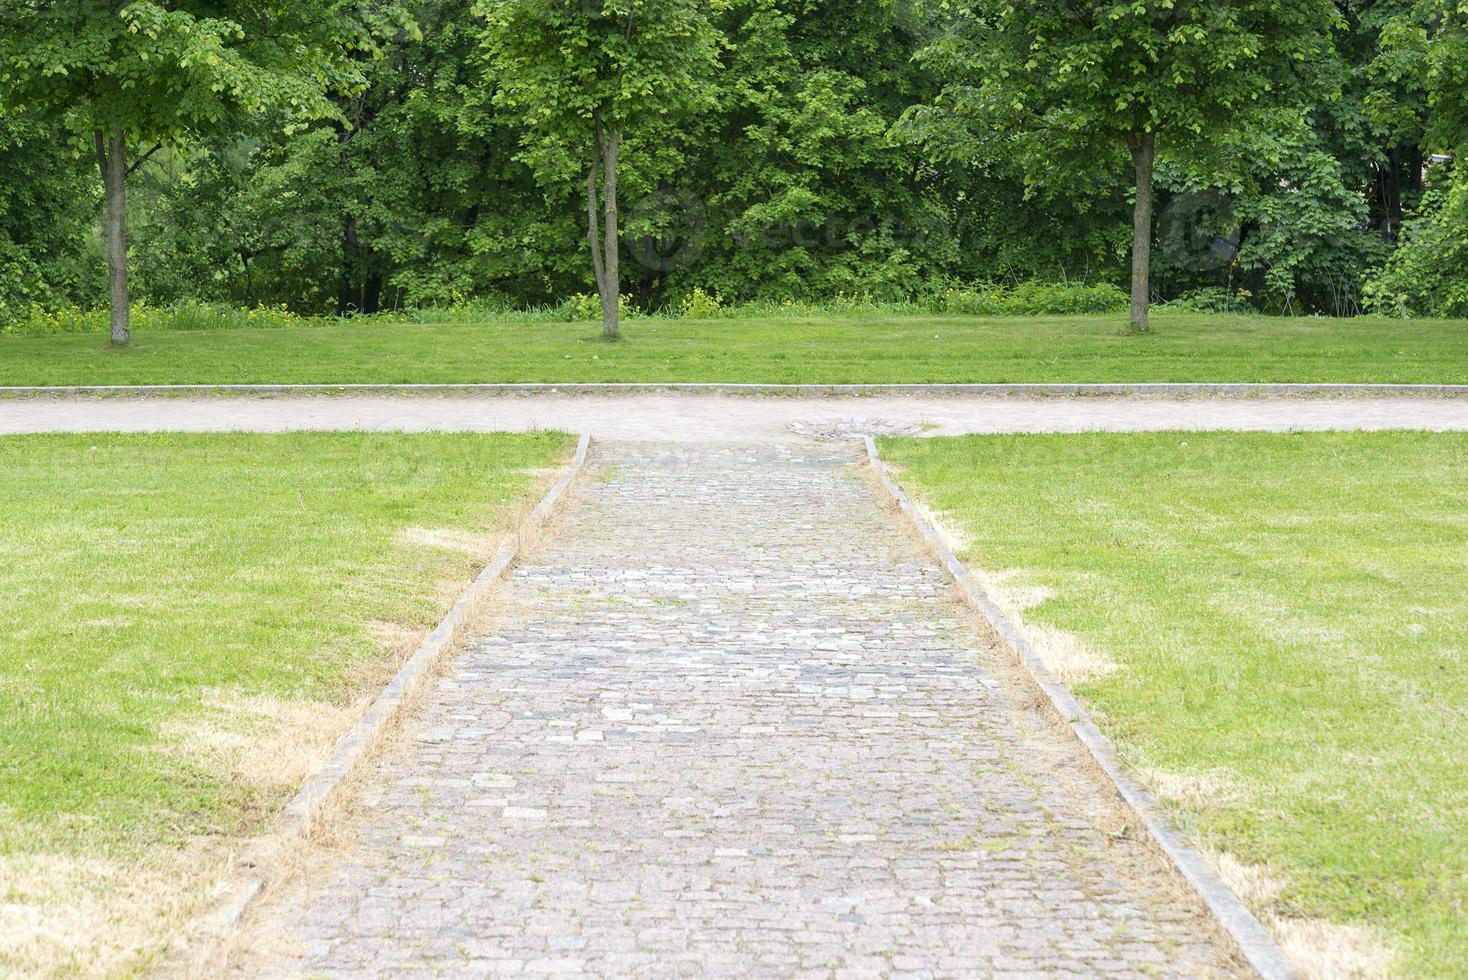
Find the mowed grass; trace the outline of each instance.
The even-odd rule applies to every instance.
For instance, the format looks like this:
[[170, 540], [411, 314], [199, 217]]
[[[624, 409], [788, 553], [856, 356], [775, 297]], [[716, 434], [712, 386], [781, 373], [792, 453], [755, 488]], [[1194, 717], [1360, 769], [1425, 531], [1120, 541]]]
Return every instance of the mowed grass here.
[[300, 328], [137, 332], [133, 348], [114, 351], [97, 335], [0, 338], [0, 386], [195, 383], [320, 383], [684, 382], [795, 383], [1166, 382], [1171, 381], [1468, 383], [1468, 321], [1201, 316], [1157, 313], [1155, 336], [1123, 337], [1124, 318], [1116, 316], [997, 318], [856, 314], [818, 318], [631, 320], [620, 343], [603, 343], [592, 323], [401, 325], [366, 322]]
[[[564, 435], [351, 434], [23, 436], [0, 438], [0, 798], [0, 863], [0, 902], [39, 905], [40, 921], [55, 924], [78, 895], [39, 896], [56, 881], [18, 879], [27, 856], [42, 856], [60, 880], [67, 862], [102, 862], [110, 869], [149, 864], [204, 838], [257, 831], [295, 788], [277, 768], [245, 774], [226, 764], [280, 736], [272, 722], [306, 713], [328, 716], [373, 690], [393, 667], [385, 655], [395, 642], [403, 650], [446, 611], [450, 594], [474, 575], [498, 539], [571, 448]], [[43, 948], [0, 950], [0, 974], [65, 967], [71, 955], [90, 973], [86, 952]], [[90, 884], [103, 890], [118, 884], [105, 873]]]
[[[1029, 623], [1065, 631], [1117, 666], [1077, 687], [1130, 764], [1170, 801], [1178, 820], [1212, 848], [1264, 869], [1280, 890], [1255, 894], [1265, 911], [1284, 920], [1315, 918], [1373, 929], [1395, 952], [1394, 973], [1427, 977], [1465, 976], [1468, 926], [1468, 434], [1187, 434], [1012, 436], [883, 440], [882, 453], [901, 468], [900, 479], [966, 539], [962, 556], [979, 569], [1009, 573], [1008, 586], [1052, 589], [1051, 598], [1023, 613]], [[1325, 938], [1347, 961], [1358, 952], [1348, 932]]]

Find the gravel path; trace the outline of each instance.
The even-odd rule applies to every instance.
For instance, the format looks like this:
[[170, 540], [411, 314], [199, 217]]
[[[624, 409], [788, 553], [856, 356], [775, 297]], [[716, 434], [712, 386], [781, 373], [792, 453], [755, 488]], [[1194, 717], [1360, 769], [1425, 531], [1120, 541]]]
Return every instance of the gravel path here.
[[925, 433], [1189, 429], [1362, 429], [1407, 428], [1468, 430], [1468, 398], [1215, 399], [930, 397], [894, 395], [830, 398], [776, 397], [648, 393], [629, 395], [442, 397], [330, 396], [55, 399], [0, 399], [0, 434], [53, 431], [199, 431], [316, 429], [518, 431], [540, 428], [570, 431], [615, 440], [738, 441], [795, 440], [806, 434]]
[[1136, 843], [1069, 741], [1051, 729], [954, 599], [939, 569], [880, 508], [848, 445], [604, 443], [564, 518], [513, 576], [493, 633], [471, 643], [364, 780], [361, 806], [337, 850], [308, 861], [305, 880], [257, 910], [236, 975], [421, 976], [519, 973], [612, 976], [731, 976], [1216, 975], [1238, 970], [1190, 899], [1155, 858]]

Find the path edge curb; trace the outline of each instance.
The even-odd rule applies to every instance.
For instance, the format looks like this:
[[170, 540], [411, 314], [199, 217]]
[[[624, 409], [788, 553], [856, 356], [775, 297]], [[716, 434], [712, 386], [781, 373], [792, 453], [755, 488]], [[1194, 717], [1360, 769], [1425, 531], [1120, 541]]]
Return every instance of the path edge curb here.
[[265, 886], [264, 867], [278, 845], [306, 837], [325, 803], [365, 760], [390, 722], [394, 721], [440, 660], [454, 648], [460, 627], [474, 614], [489, 591], [498, 584], [552, 514], [585, 465], [592, 441], [588, 434], [580, 434], [574, 454], [557, 479], [518, 527], [507, 537], [475, 579], [460, 593], [447, 613], [404, 662], [354, 725], [338, 739], [326, 762], [308, 777], [278, 816], [273, 826], [233, 863], [237, 871], [218, 886], [204, 910], [185, 933], [188, 943], [181, 952], [196, 968], [242, 920]]
[[59, 386], [0, 386], [0, 399], [204, 396], [252, 396], [261, 397], [357, 395], [482, 396], [685, 394], [805, 397], [897, 395], [962, 397], [1067, 398], [1104, 397], [1149, 398], [1220, 398], [1239, 399], [1281, 397], [1304, 398], [1377, 397], [1448, 398], [1468, 397], [1468, 384], [1251, 382], [986, 383], [950, 383], [832, 384], [628, 382], [588, 383], [433, 383], [371, 384], [367, 383], [95, 385]]
[[1171, 828], [1154, 796], [1122, 770], [1113, 743], [1096, 725], [1087, 710], [1065, 686], [1055, 679], [1016, 624], [997, 605], [947, 545], [932, 523], [913, 503], [882, 462], [873, 436], [862, 436], [866, 459], [882, 486], [922, 536], [968, 603], [972, 605], [1010, 648], [1049, 703], [1111, 783], [1120, 800], [1135, 814], [1153, 841], [1203, 901], [1216, 923], [1228, 934], [1253, 969], [1265, 980], [1295, 980], [1297, 975], [1285, 953], [1240, 897], [1216, 874], [1207, 859]]

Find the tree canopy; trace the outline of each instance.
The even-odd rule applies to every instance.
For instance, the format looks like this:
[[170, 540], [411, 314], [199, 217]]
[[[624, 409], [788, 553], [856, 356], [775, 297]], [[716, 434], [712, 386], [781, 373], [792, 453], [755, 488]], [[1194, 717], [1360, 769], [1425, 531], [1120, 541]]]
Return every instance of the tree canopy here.
[[956, 5], [945, 35], [920, 54], [946, 82], [936, 101], [910, 110], [907, 123], [919, 136], [938, 139], [947, 158], [960, 154], [1016, 160], [1028, 183], [1072, 183], [1087, 173], [1129, 161], [1134, 171], [1133, 328], [1145, 331], [1149, 295], [1153, 184], [1157, 152], [1178, 157], [1206, 157], [1215, 180], [1231, 173], [1223, 152], [1295, 126], [1313, 97], [1322, 95], [1314, 69], [1329, 46], [1335, 11], [1330, 0], [1245, 0], [1224, 4], [1198, 0], [1032, 0], [983, 0]]
[[[579, 181], [586, 187], [587, 238], [607, 336], [616, 336], [621, 299], [619, 208], [619, 183], [626, 137], [650, 148], [685, 116], [712, 105], [712, 79], [718, 68], [719, 38], [705, 0], [481, 0], [476, 9], [484, 20], [485, 85], [492, 106], [520, 129], [520, 159], [552, 194]], [[646, 189], [658, 176], [659, 153], [642, 151], [631, 168]]]
[[[94, 146], [107, 200], [107, 227], [114, 343], [126, 343], [128, 305], [125, 182], [128, 175], [159, 149], [237, 129], [269, 109], [279, 109], [305, 120], [333, 116], [331, 93], [352, 93], [364, 85], [359, 56], [377, 53], [381, 33], [410, 26], [405, 14], [392, 4], [370, 7], [346, 0], [275, 0], [244, 2], [159, 2], [155, 0], [65, 0], [54, 3], [0, 0], [0, 106], [12, 113], [33, 113], [57, 119], [76, 139]], [[152, 145], [129, 162], [129, 147]]]
[[[984, 281], [1128, 281], [1137, 238], [1135, 143], [1153, 147], [1145, 299], [1204, 309], [1438, 313], [1468, 310], [1468, 245], [1454, 156], [1468, 129], [1468, 23], [1447, 0], [1117, 3], [902, 0], [407, 0], [400, 6], [350, 3], [0, 2], [0, 146], [0, 269], [0, 319], [39, 306], [100, 301], [107, 226], [95, 137], [122, 133], [133, 294], [144, 302], [211, 301], [346, 313], [456, 302], [537, 306], [589, 291], [621, 308], [676, 306], [696, 292], [726, 301], [917, 296]], [[615, 200], [608, 201], [606, 150], [616, 133]], [[608, 248], [607, 203], [617, 224]]]

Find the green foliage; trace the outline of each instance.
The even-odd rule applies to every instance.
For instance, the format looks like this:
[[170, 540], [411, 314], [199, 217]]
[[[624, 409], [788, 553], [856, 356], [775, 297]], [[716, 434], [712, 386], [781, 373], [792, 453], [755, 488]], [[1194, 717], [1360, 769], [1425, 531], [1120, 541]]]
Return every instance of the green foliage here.
[[1202, 314], [1217, 313], [1235, 314], [1248, 312], [1250, 307], [1245, 294], [1231, 292], [1221, 287], [1205, 287], [1184, 293], [1167, 302], [1164, 308], [1185, 312]]
[[914, 107], [904, 122], [913, 132], [935, 139], [951, 153], [980, 158], [1010, 157], [1022, 163], [1027, 182], [1036, 185], [1123, 163], [1128, 141], [1153, 133], [1164, 153], [1209, 152], [1231, 132], [1266, 129], [1276, 124], [1274, 108], [1294, 104], [1312, 87], [1302, 68], [1327, 46], [1336, 11], [1327, 0], [1248, 0], [1224, 5], [1194, 0], [1073, 5], [1061, 2], [1010, 3], [1005, 0], [983, 0], [956, 5], [945, 36], [923, 51], [922, 58], [950, 80], [934, 105]]
[[1134, 210], [1131, 329], [1147, 331], [1156, 159], [1207, 160], [1221, 178], [1232, 167], [1225, 150], [1276, 128], [1308, 98], [1320, 92], [1320, 79], [1306, 68], [1329, 51], [1329, 27], [1337, 20], [1332, 0], [1245, 0], [1222, 5], [1206, 0], [1175, 0], [1074, 4], [1059, 0], [1017, 4], [1007, 0], [974, 0], [954, 5], [947, 32], [919, 55], [947, 80], [937, 99], [909, 110], [902, 125], [914, 138], [934, 145], [936, 158], [1018, 167], [1029, 188], [1067, 184], [1092, 173], [1120, 174], [1131, 164]]
[[484, 22], [482, 37], [485, 79], [492, 93], [492, 105], [521, 124], [521, 158], [550, 190], [582, 181], [590, 164], [596, 129], [637, 132], [650, 123], [664, 123], [708, 103], [720, 42], [707, 17], [705, 5], [695, 0], [479, 0], [474, 9]]
[[[696, 286], [676, 303], [649, 314], [639, 310], [631, 296], [621, 296], [621, 316], [632, 320], [783, 319], [836, 315], [913, 314], [950, 314], [988, 316], [1056, 315], [1114, 313], [1125, 309], [1127, 296], [1115, 285], [1026, 282], [1015, 285], [992, 284], [933, 286], [912, 297], [892, 301], [869, 293], [838, 294], [820, 301], [784, 299], [727, 304], [715, 294]], [[131, 312], [134, 328], [146, 334], [158, 331], [208, 331], [309, 327], [335, 323], [483, 324], [488, 322], [514, 324], [597, 321], [601, 315], [600, 300], [595, 294], [575, 293], [555, 305], [517, 309], [493, 302], [467, 301], [445, 305], [427, 305], [344, 320], [322, 316], [304, 316], [291, 312], [286, 305], [243, 307], [186, 300], [165, 307], [135, 305]], [[109, 320], [106, 311], [72, 306], [55, 309], [33, 306], [0, 326], [0, 335], [25, 336], [107, 333]]]
[[[352, 96], [366, 85], [359, 63], [376, 55], [385, 34], [412, 30], [412, 23], [394, 2], [368, 5], [351, 0], [270, 0], [266, 2], [70, 0], [37, 8], [27, 0], [0, 0], [0, 111], [44, 112], [72, 132], [75, 144], [92, 143], [108, 202], [105, 232], [113, 344], [127, 344], [129, 304], [126, 177], [160, 149], [236, 131], [248, 120], [273, 110], [289, 121], [341, 117], [331, 98]], [[149, 142], [155, 146], [139, 154], [135, 144]]]
[[1365, 287], [1365, 304], [1372, 312], [1394, 316], [1461, 316], [1468, 312], [1468, 188], [1456, 167], [1428, 192], [1418, 209], [1404, 225], [1401, 243], [1385, 262], [1368, 280]]
[[1110, 284], [1079, 285], [1026, 282], [1014, 287], [993, 284], [947, 289], [932, 304], [935, 312], [993, 316], [1084, 314], [1122, 312], [1127, 308], [1128, 296], [1122, 289]]
[[1435, 148], [1455, 147], [1468, 142], [1468, 7], [1457, 0], [1419, 0], [1398, 13], [1382, 36], [1382, 64], [1393, 69], [1393, 77], [1416, 77], [1425, 92], [1430, 111], [1426, 124], [1426, 143]]
[[[601, 299], [594, 294], [578, 293], [568, 298], [559, 307], [563, 319], [569, 322], [600, 320], [602, 315]], [[619, 297], [619, 313], [622, 319], [632, 318], [640, 315], [632, 297], [624, 294]]]
[[678, 304], [677, 310], [679, 317], [693, 319], [711, 319], [729, 315], [730, 311], [723, 303], [717, 294], [707, 292], [700, 287], [694, 287]]
[[1257, 293], [1268, 306], [1286, 311], [1322, 309], [1339, 316], [1358, 313], [1357, 300], [1363, 275], [1383, 259], [1389, 246], [1369, 227], [1366, 201], [1344, 181], [1338, 161], [1322, 150], [1292, 148], [1272, 171], [1270, 185], [1261, 192], [1240, 196], [1237, 212], [1246, 229], [1237, 257], [1238, 270], [1245, 275], [1253, 273]]
[[[1422, 162], [1465, 135], [1458, 78], [1464, 18], [1442, 0], [1366, 0], [1337, 4], [1332, 35], [1313, 29], [1332, 16], [1325, 4], [1100, 4], [1071, 17], [1065, 4], [930, 3], [907, 0], [638, 0], [640, 31], [615, 33], [627, 2], [404, 0], [404, 5], [132, 3], [119, 8], [78, 0], [0, 38], [6, 104], [33, 110], [0, 123], [0, 320], [102, 299], [92, 148], [66, 144], [130, 99], [135, 163], [156, 139], [166, 143], [130, 178], [132, 285], [143, 304], [170, 308], [190, 300], [236, 308], [286, 304], [297, 314], [534, 315], [593, 285], [586, 258], [584, 185], [597, 115], [629, 126], [621, 151], [622, 289], [641, 312], [675, 309], [697, 288], [731, 305], [823, 308], [851, 301], [931, 306], [932, 283], [1124, 282], [1131, 245], [1125, 127], [1158, 123], [1156, 300], [1215, 288], [1271, 311], [1353, 313], [1367, 272], [1382, 267], [1399, 239], [1426, 241], [1426, 223], [1402, 236], [1403, 213], [1441, 211], [1446, 192], [1422, 207]], [[1452, 279], [1448, 253], [1421, 245], [1388, 268]], [[0, 0], [0, 25], [35, 13], [23, 0]], [[1412, 309], [1450, 307], [1413, 297]]]
[[377, 49], [378, 33], [408, 26], [393, 4], [366, 7], [343, 0], [246, 2], [183, 2], [83, 0], [46, 5], [40, 10], [25, 0], [0, 0], [0, 101], [13, 108], [53, 111], [81, 135], [122, 129], [131, 139], [172, 142], [221, 130], [244, 116], [281, 106], [303, 114], [323, 116], [333, 114], [327, 92], [356, 90], [363, 84], [357, 56]]
[[151, 302], [173, 302], [190, 294], [245, 305], [283, 302], [306, 313], [373, 313], [386, 308], [453, 305], [469, 298], [535, 303], [564, 295], [583, 285], [574, 256], [578, 236], [571, 215], [553, 215], [526, 168], [514, 161], [514, 132], [480, 116], [464, 96], [479, 84], [473, 63], [478, 41], [466, 11], [445, 5], [423, 4], [414, 9], [423, 36], [401, 38], [380, 58], [362, 65], [368, 87], [340, 104], [340, 119], [297, 132], [268, 122], [242, 137], [210, 142], [143, 192], [150, 197], [137, 238], [140, 287]]
[[[1449, 160], [1468, 144], [1468, 8], [1451, 0], [1418, 0], [1399, 9], [1381, 32], [1380, 50], [1375, 63], [1391, 79], [1410, 79], [1416, 84], [1409, 90], [1413, 98], [1379, 99], [1378, 111], [1389, 121], [1405, 118], [1418, 124], [1414, 136], [1420, 131], [1419, 159], [1423, 150]], [[1431, 168], [1429, 184], [1402, 227], [1399, 244], [1365, 282], [1365, 302], [1372, 311], [1401, 316], [1446, 316], [1468, 311], [1468, 238], [1463, 231], [1468, 213], [1468, 192], [1460, 169], [1455, 163]], [[1425, 99], [1426, 111], [1417, 107]]]
[[94, 245], [91, 226], [98, 200], [94, 168], [55, 148], [64, 136], [55, 125], [33, 116], [0, 117], [0, 327], [35, 303], [50, 308], [77, 301], [93, 305], [101, 299], [99, 250]]
[[[217, 304], [185, 301], [165, 309], [134, 304], [130, 312], [134, 328], [149, 332], [157, 330], [182, 331], [229, 330], [253, 328], [281, 328], [305, 326], [315, 321], [294, 314], [284, 307], [233, 308]], [[0, 335], [19, 336], [48, 336], [66, 334], [107, 334], [110, 328], [109, 315], [105, 310], [72, 306], [51, 309], [33, 306], [6, 322], [0, 322]]]
[[[643, 261], [643, 249], [632, 249], [648, 286], [665, 281], [675, 293], [701, 285], [730, 300], [822, 299], [840, 293], [870, 293], [894, 300], [913, 294], [925, 281], [952, 272], [960, 254], [954, 227], [961, 212], [951, 204], [959, 189], [923, 167], [920, 151], [890, 134], [891, 126], [910, 102], [932, 91], [926, 72], [910, 60], [933, 16], [924, 5], [846, 0], [817, 4], [784, 0], [738, 0], [729, 4], [718, 22], [728, 46], [719, 78], [716, 111], [704, 114], [676, 144], [685, 163], [665, 207], [654, 207], [655, 224], [671, 241], [671, 247], [653, 250], [653, 262]], [[678, 249], [689, 240], [697, 245], [692, 255]]]
[[[711, 77], [717, 70], [721, 39], [711, 25], [703, 0], [481, 0], [476, 9], [486, 21], [483, 45], [487, 85], [493, 89], [492, 105], [521, 124], [519, 160], [531, 168], [550, 199], [583, 185], [589, 257], [603, 314], [603, 336], [617, 336], [622, 292], [621, 177], [635, 173], [646, 192], [668, 157], [657, 151], [671, 128], [701, 107], [711, 107]], [[624, 156], [624, 149], [642, 152]]]

